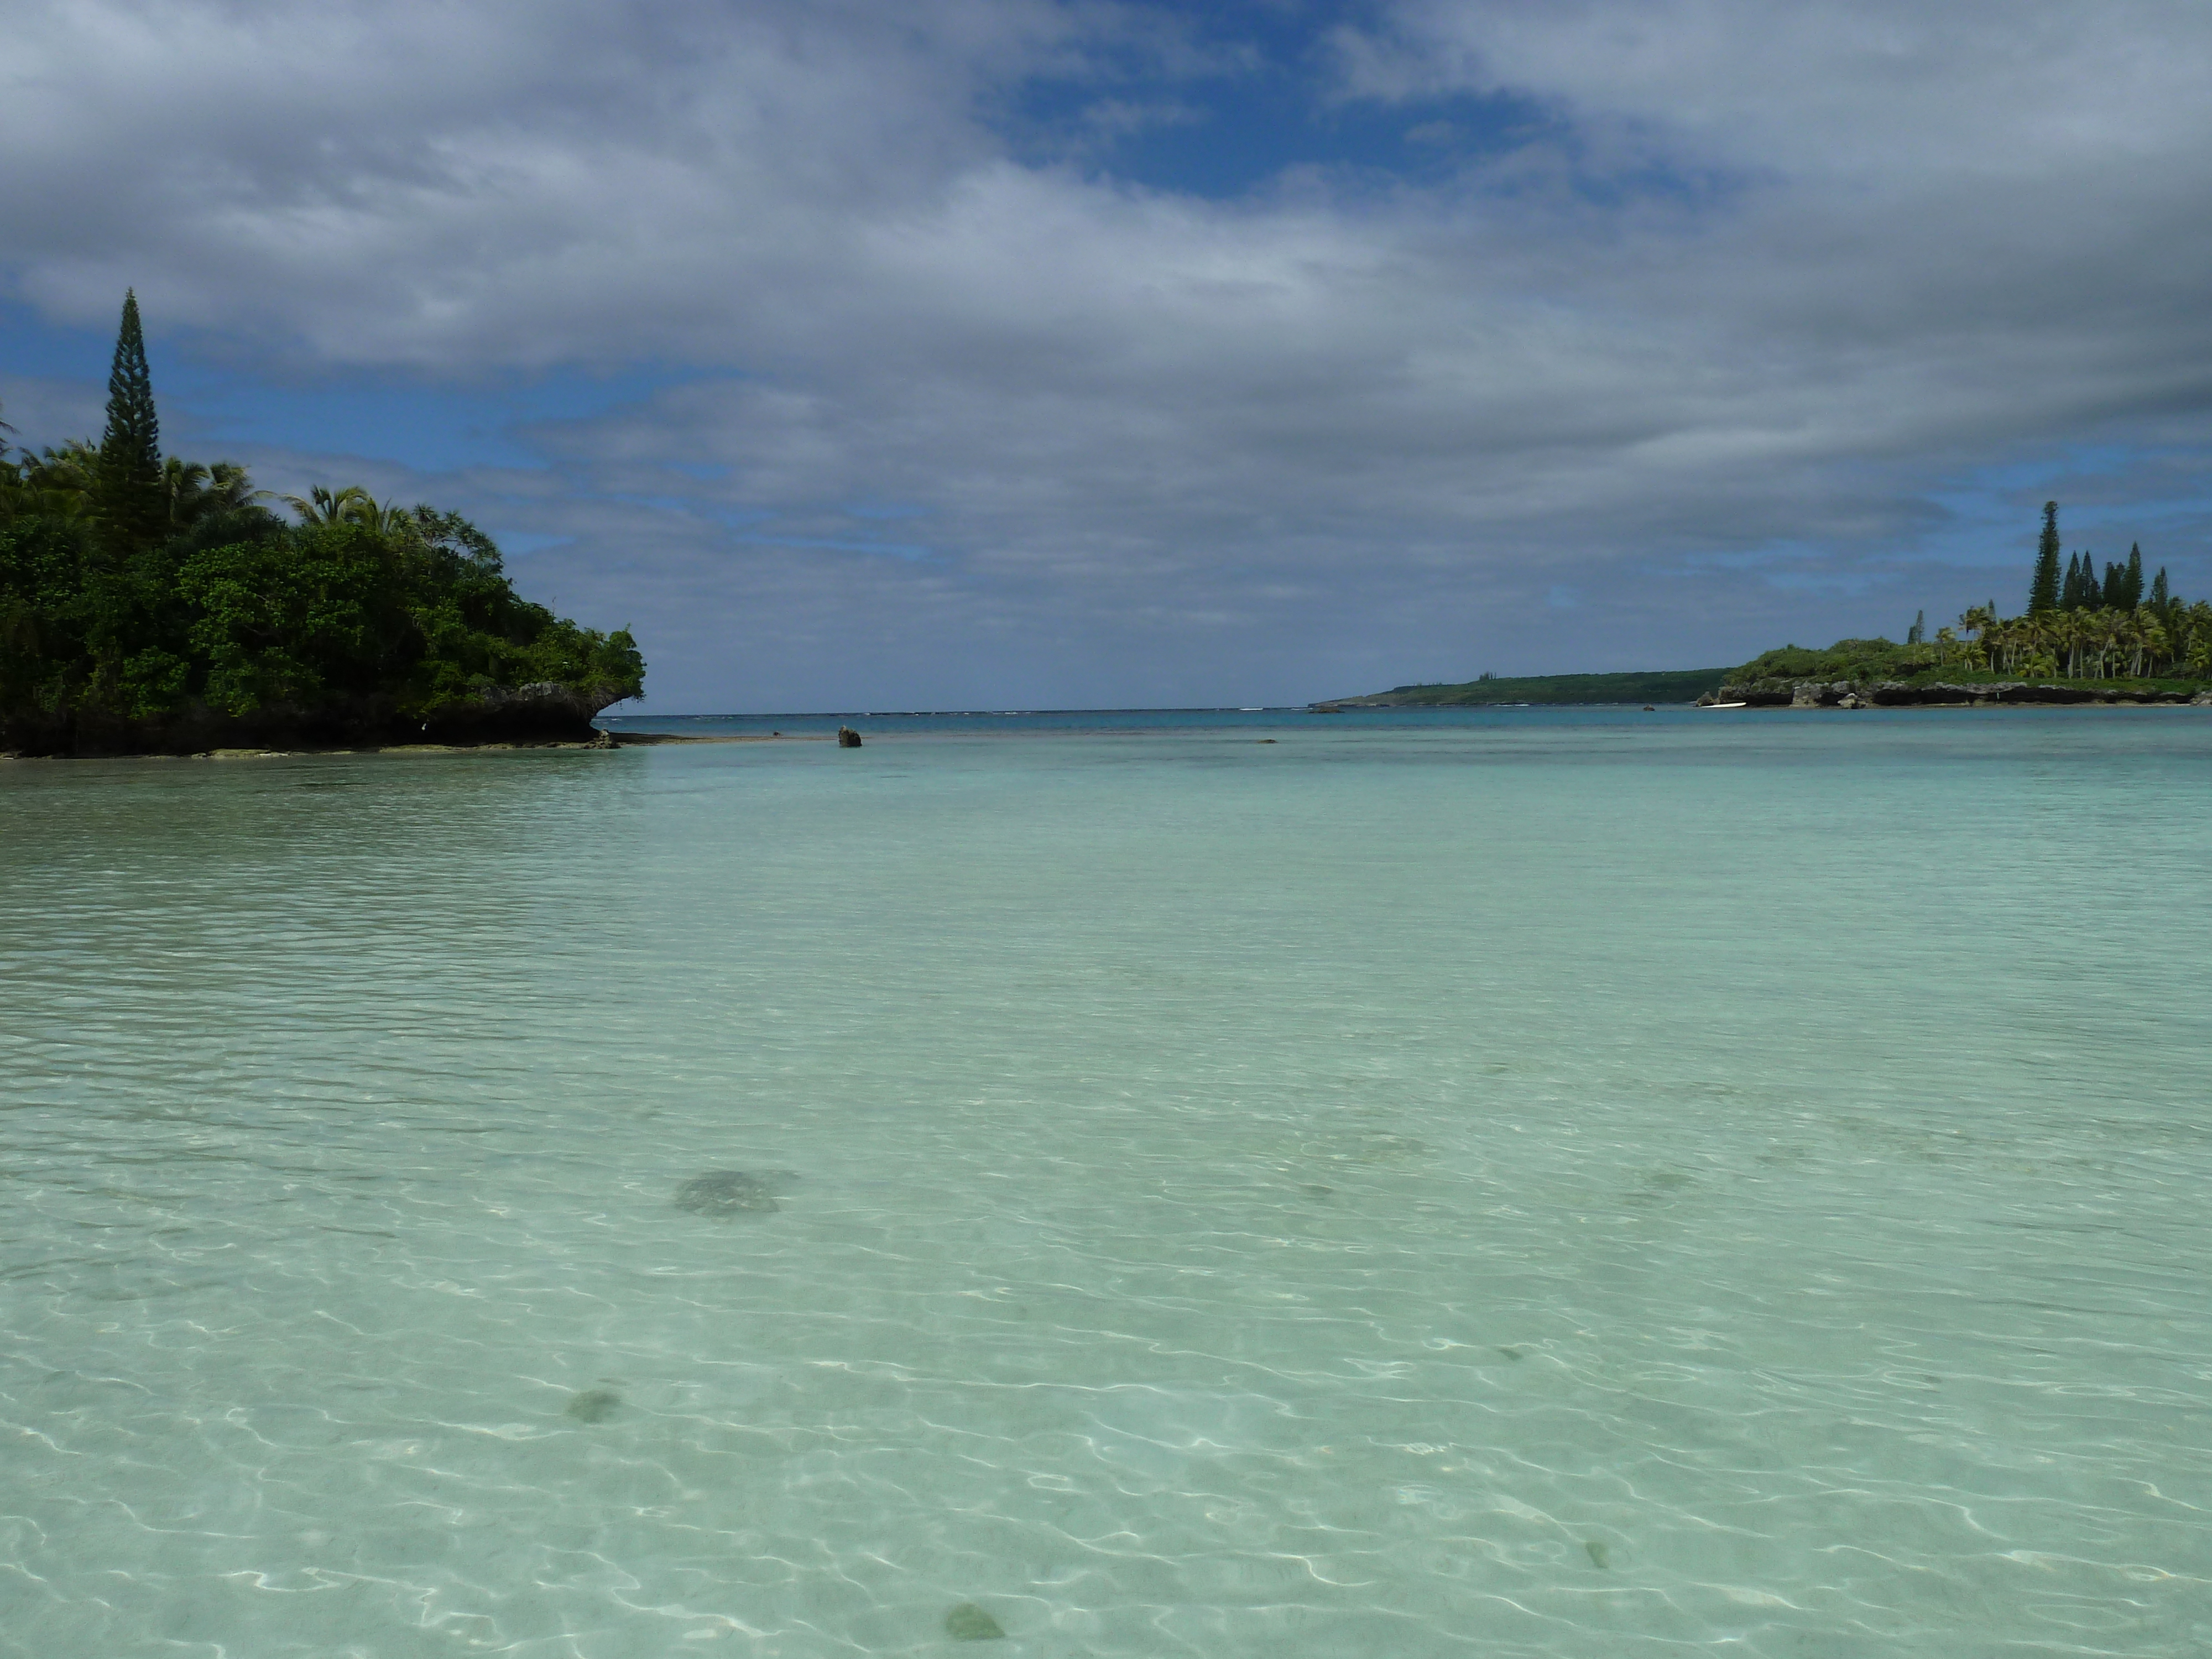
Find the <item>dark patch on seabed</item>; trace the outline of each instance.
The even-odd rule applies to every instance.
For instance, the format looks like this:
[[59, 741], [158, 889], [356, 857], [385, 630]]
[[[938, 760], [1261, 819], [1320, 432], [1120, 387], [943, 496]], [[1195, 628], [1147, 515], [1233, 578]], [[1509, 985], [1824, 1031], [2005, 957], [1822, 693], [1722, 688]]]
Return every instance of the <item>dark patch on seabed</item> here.
[[956, 1640], [1004, 1639], [1005, 1631], [988, 1612], [972, 1602], [963, 1602], [953, 1607], [945, 1614], [945, 1627], [949, 1637]]
[[714, 1216], [779, 1211], [777, 1195], [799, 1178], [794, 1173], [786, 1170], [749, 1172], [736, 1170], [708, 1170], [678, 1187], [674, 1200], [675, 1206], [688, 1212]]
[[564, 1409], [564, 1415], [587, 1425], [598, 1424], [611, 1417], [621, 1406], [622, 1399], [619, 1394], [610, 1389], [596, 1388], [580, 1392], [572, 1397]]

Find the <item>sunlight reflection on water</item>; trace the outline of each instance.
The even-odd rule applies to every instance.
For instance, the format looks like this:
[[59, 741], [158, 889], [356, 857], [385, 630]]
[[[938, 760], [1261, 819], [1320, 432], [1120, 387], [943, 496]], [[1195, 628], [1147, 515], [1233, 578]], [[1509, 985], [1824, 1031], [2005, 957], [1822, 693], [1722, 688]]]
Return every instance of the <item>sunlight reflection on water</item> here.
[[1211, 725], [1116, 735], [870, 732], [870, 744], [0, 766], [9, 888], [0, 1155], [8, 1206], [0, 1322], [0, 1654], [922, 1654], [1001, 1626], [1006, 1655], [2192, 1653], [2212, 1643], [2205, 1053], [2209, 716], [2150, 711], [1844, 717], [1523, 712], [1429, 726]]

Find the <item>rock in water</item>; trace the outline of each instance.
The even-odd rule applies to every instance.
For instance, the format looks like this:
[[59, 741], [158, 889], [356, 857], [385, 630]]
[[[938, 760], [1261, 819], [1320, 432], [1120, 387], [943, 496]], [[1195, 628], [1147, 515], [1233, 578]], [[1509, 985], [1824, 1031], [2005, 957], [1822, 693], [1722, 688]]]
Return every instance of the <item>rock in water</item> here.
[[775, 1194], [796, 1177], [788, 1171], [768, 1171], [757, 1174], [734, 1170], [709, 1170], [680, 1185], [673, 1200], [678, 1208], [693, 1213], [723, 1216], [744, 1212], [764, 1212], [780, 1210]]
[[1609, 1552], [1606, 1544], [1601, 1541], [1593, 1540], [1585, 1542], [1584, 1547], [1594, 1566], [1602, 1570], [1609, 1568]]
[[956, 1640], [971, 1641], [1005, 1638], [1005, 1632], [988, 1611], [971, 1602], [963, 1602], [949, 1610], [945, 1619], [945, 1627], [949, 1637]]
[[610, 1417], [622, 1405], [621, 1395], [611, 1389], [599, 1388], [580, 1392], [571, 1399], [565, 1408], [564, 1414], [586, 1424], [597, 1424]]
[[837, 732], [837, 741], [840, 747], [862, 747], [862, 739], [860, 734], [852, 728], [841, 725]]

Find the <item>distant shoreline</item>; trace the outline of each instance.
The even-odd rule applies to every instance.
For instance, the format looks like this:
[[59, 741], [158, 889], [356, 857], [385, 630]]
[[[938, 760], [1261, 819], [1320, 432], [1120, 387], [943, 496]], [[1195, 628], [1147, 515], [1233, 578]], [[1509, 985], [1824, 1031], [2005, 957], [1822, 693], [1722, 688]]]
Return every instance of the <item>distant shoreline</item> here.
[[1358, 708], [1457, 708], [1512, 705], [1687, 704], [1717, 691], [1732, 670], [1716, 668], [1503, 678], [1489, 675], [1468, 683], [1403, 685], [1385, 692], [1322, 700], [1307, 706], [1311, 712], [1330, 713]]

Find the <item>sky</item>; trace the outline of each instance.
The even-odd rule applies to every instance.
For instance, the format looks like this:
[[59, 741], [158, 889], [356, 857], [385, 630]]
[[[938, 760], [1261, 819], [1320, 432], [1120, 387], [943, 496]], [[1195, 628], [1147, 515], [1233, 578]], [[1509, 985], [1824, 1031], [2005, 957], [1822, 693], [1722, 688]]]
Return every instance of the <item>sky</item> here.
[[1330, 0], [1169, 5], [1125, 0], [477, 0], [465, 7], [387, 0], [17, 0], [0, 88], [0, 414], [32, 445], [96, 434], [123, 290], [138, 293], [168, 452], [245, 462], [273, 490], [344, 484], [465, 511], [500, 540], [520, 590], [592, 626], [632, 628], [651, 665], [643, 712], [1272, 705], [1473, 676], [1698, 666], [1948, 619], [1972, 602], [2021, 608], [2043, 501], [2059, 500], [2067, 547], [2167, 567], [2185, 598], [2212, 589], [2212, 9], [2197, 0]]

